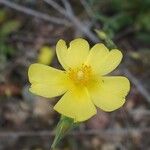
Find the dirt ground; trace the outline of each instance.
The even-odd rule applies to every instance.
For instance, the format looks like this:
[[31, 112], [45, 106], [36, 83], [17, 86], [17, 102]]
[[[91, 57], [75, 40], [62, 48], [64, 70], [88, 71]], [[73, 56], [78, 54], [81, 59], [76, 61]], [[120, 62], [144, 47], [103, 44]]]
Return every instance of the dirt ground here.
[[[72, 19], [68, 19], [68, 17], [54, 9], [46, 3], [41, 0], [37, 1], [33, 0], [27, 0], [23, 1], [15, 0], [7, 2], [4, 0], [0, 1], [0, 11], [4, 11], [6, 15], [3, 19], [0, 12], [0, 27], [7, 22], [11, 20], [17, 20], [20, 26], [6, 36], [0, 36], [0, 49], [3, 49], [3, 45], [7, 46], [5, 53], [0, 53], [0, 150], [49, 150], [55, 134], [54, 130], [59, 120], [60, 115], [53, 110], [53, 105], [57, 102], [58, 98], [54, 98], [53, 100], [48, 100], [42, 97], [36, 96], [32, 94], [28, 91], [30, 85], [28, 80], [27, 71], [30, 64], [37, 62], [39, 51], [45, 45], [52, 47], [54, 54], [55, 52], [55, 46], [57, 41], [62, 38], [68, 42], [77, 37], [83, 37], [89, 41], [92, 47], [96, 43], [98, 39], [94, 29], [101, 29], [103, 24], [99, 21], [90, 18], [87, 10], [83, 6], [81, 2], [85, 2], [72, 0], [70, 3], [75, 12], [77, 20], [89, 30], [85, 32], [83, 28], [79, 29], [80, 25], [76, 25]], [[116, 75], [123, 75], [129, 78], [131, 85], [131, 90], [127, 98], [127, 101], [121, 109], [110, 113], [103, 112], [102, 110], [98, 110], [97, 115], [87, 121], [82, 123], [65, 137], [60, 144], [58, 150], [150, 150], [150, 144], [150, 92], [150, 41], [146, 42], [136, 38], [137, 31], [134, 31], [134, 27], [126, 25], [117, 32], [113, 38], [114, 41], [124, 54], [124, 58], [121, 65], [111, 74]], [[50, 65], [57, 68], [61, 68], [56, 56], [55, 54]], [[48, 16], [55, 16], [59, 23], [56, 23], [52, 18], [48, 18]], [[111, 16], [109, 11], [103, 10], [109, 16]], [[36, 12], [30, 12], [27, 8], [31, 10], [36, 10]], [[9, 52], [10, 48], [14, 51]], [[63, 21], [58, 19], [64, 19], [64, 24]], [[42, 12], [42, 14], [38, 14], [38, 12]], [[43, 14], [47, 14], [47, 16], [41, 15]], [[57, 1], [60, 5], [60, 1]]]

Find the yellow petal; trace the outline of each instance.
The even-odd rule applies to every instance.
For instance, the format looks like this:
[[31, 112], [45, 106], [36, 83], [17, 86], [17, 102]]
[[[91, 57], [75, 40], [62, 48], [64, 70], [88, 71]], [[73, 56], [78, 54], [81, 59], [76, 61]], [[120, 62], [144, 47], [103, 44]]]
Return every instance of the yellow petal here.
[[100, 108], [105, 111], [112, 111], [117, 109], [121, 107], [125, 102], [125, 98], [128, 93], [130, 88], [130, 84], [128, 79], [124, 77], [120, 77], [119, 76], [115, 77], [106, 77], [102, 78], [102, 83], [101, 81], [97, 82], [96, 82], [92, 84], [88, 87], [89, 91], [89, 92], [94, 103], [94, 104]]
[[108, 74], [109, 73], [115, 69], [120, 63], [122, 59], [122, 55], [121, 51], [117, 50], [118, 49], [114, 49], [110, 51], [108, 55], [109, 56], [105, 56], [107, 57], [102, 61], [100, 71], [102, 76], [103, 75]]
[[109, 52], [109, 50], [104, 46], [106, 45], [102, 44], [98, 43], [99, 44], [95, 44], [91, 49], [89, 53], [89, 55], [87, 59], [86, 64], [92, 66], [93, 71], [96, 73], [100, 70], [96, 70], [100, 68], [99, 65], [100, 63], [101, 65], [101, 63], [106, 56], [108, 56]]
[[46, 98], [50, 98], [54, 97], [59, 96], [65, 93], [67, 89], [66, 90], [63, 86], [56, 84], [55, 85], [47, 84], [33, 83], [30, 88], [29, 90], [31, 90], [29, 91], [37, 95], [42, 96]]
[[68, 88], [69, 82], [66, 75], [63, 71], [55, 69], [51, 67], [44, 65], [40, 64], [36, 63], [38, 64], [32, 64], [29, 68], [28, 74], [30, 83], [32, 84], [30, 90], [32, 92], [38, 95], [49, 98], [56, 96], [62, 95], [62, 94], [66, 92]]
[[88, 119], [94, 115], [95, 113], [96, 115], [96, 109], [90, 98], [89, 94], [86, 88], [79, 88], [77, 89], [73, 89], [69, 91], [68, 90], [65, 94], [58, 102], [55, 106], [54, 109], [61, 114], [65, 115], [66, 116], [74, 119], [76, 123], [77, 122], [84, 121]]
[[94, 73], [97, 74], [99, 74], [104, 75], [109, 73], [115, 69], [119, 64], [120, 63], [122, 58], [122, 54], [119, 50], [115, 49], [114, 49], [109, 52], [107, 48], [102, 44], [96, 44], [91, 50], [88, 57], [87, 62], [92, 68]]
[[70, 42], [70, 45], [68, 49], [67, 48], [65, 41], [61, 40], [59, 40], [56, 46], [57, 55], [59, 60], [61, 64], [66, 70], [70, 68], [74, 68], [79, 67], [83, 64], [87, 57], [89, 52], [89, 45], [87, 41], [83, 39], [79, 38], [77, 39], [76, 39]]
[[65, 41], [63, 40], [59, 40], [56, 45], [56, 53], [59, 61], [62, 66], [65, 70], [68, 70], [69, 68], [66, 61], [65, 60], [67, 53], [67, 46]]

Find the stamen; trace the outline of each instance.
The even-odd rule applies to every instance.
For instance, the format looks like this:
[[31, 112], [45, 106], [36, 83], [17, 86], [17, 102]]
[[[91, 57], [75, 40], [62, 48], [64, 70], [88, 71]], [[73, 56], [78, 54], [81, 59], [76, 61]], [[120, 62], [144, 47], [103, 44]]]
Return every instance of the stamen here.
[[81, 68], [71, 69], [69, 69], [68, 74], [70, 79], [76, 84], [78, 84], [86, 86], [90, 80], [92, 75], [92, 71], [90, 66], [84, 65], [83, 64]]

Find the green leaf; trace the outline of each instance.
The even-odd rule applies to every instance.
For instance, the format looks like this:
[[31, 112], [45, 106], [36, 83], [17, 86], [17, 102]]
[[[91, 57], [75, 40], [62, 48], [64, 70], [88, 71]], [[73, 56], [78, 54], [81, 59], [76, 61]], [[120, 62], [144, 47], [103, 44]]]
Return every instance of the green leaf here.
[[2, 9], [1, 11], [0, 9], [0, 23], [4, 21], [6, 17], [6, 11]]
[[141, 32], [140, 32], [136, 34], [136, 37], [137, 39], [142, 41], [148, 44], [150, 43], [150, 34]]
[[0, 33], [0, 36], [7, 36], [18, 29], [20, 26], [20, 22], [16, 20], [11, 20], [13, 21], [9, 21], [2, 25]]
[[150, 32], [150, 11], [147, 13], [143, 13], [138, 16], [137, 21], [135, 25], [135, 26], [141, 30], [148, 31]]
[[4, 42], [1, 42], [0, 40], [0, 55], [2, 55], [6, 57], [6, 59], [8, 55], [9, 56], [13, 54], [15, 50], [14, 49], [11, 45], [9, 45]]
[[104, 29], [105, 28], [111, 29], [116, 32], [120, 30], [122, 28], [126, 26], [131, 24], [132, 22], [132, 18], [131, 17], [127, 15], [122, 13], [123, 14], [119, 14], [109, 18], [108, 23], [107, 21], [104, 25]]

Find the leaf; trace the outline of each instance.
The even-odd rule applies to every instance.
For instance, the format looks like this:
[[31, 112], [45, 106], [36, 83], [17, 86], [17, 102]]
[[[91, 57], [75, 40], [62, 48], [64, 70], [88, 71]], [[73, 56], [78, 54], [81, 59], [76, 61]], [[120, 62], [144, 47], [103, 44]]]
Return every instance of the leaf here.
[[16, 20], [11, 20], [13, 21], [9, 21], [2, 25], [0, 32], [0, 36], [7, 36], [18, 29], [19, 29], [20, 25], [20, 22]]
[[131, 24], [132, 22], [132, 18], [129, 16], [123, 13], [121, 13], [119, 14], [109, 18], [108, 23], [107, 21], [104, 25], [105, 27], [104, 28], [112, 29], [112, 30], [116, 32], [120, 30], [122, 28], [126, 26]]
[[4, 10], [0, 10], [0, 23], [4, 21], [6, 17], [6, 11]]
[[14, 52], [14, 48], [10, 45], [9, 45], [4, 42], [0, 42], [0, 55], [4, 55], [6, 58], [8, 55], [12, 55]]
[[136, 34], [136, 37], [137, 39], [142, 41], [148, 44], [150, 43], [150, 35], [148, 33], [140, 32]]
[[149, 33], [150, 29], [150, 24], [149, 26], [150, 20], [150, 12], [146, 13], [142, 13], [142, 14], [138, 16], [136, 24], [136, 27], [137, 25], [140, 30], [148, 31]]

